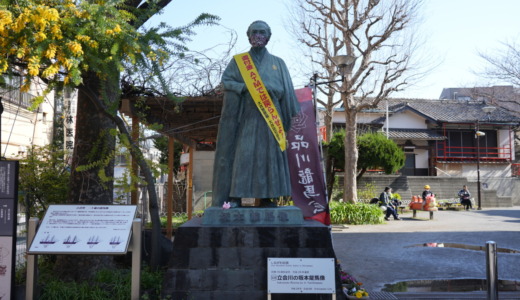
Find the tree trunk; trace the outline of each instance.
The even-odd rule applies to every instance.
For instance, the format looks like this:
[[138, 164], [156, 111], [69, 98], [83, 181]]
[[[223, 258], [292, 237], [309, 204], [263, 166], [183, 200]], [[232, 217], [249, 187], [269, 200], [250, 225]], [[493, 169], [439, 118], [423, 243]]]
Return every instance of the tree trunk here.
[[323, 147], [323, 151], [325, 162], [326, 185], [326, 186], [328, 198], [329, 201], [332, 200], [332, 195], [335, 179], [335, 174], [333, 162], [333, 158], [328, 155], [328, 147]]
[[[110, 99], [108, 105], [108, 106], [98, 98], [92, 98], [91, 102], [104, 116], [108, 120], [118, 128], [120, 133], [125, 136], [130, 143], [130, 148], [129, 150], [132, 156], [137, 162], [144, 175], [147, 186], [147, 190], [149, 198], [148, 205], [152, 223], [152, 229], [151, 256], [150, 267], [154, 270], [158, 270], [159, 266], [159, 262], [161, 257], [160, 246], [161, 229], [159, 212], [158, 199], [154, 183], [155, 183], [152, 172], [143, 155], [139, 147], [133, 140], [131, 135], [122, 119], [116, 114], [115, 108], [119, 106], [113, 105], [114, 101], [119, 101], [120, 92], [118, 86], [119, 82], [114, 81], [106, 91], [105, 95]], [[115, 76], [114, 78], [119, 78], [119, 76]]]
[[113, 196], [113, 181], [101, 182], [99, 175], [100, 167], [107, 177], [112, 177], [114, 170], [114, 161], [112, 158], [107, 164], [91, 167], [81, 171], [76, 170], [78, 166], [86, 166], [95, 162], [105, 161], [107, 157], [111, 156], [115, 148], [115, 137], [109, 133], [109, 130], [115, 129], [115, 124], [109, 119], [93, 103], [91, 99], [99, 99], [100, 95], [100, 81], [94, 73], [90, 72], [83, 78], [83, 85], [78, 87], [78, 99], [76, 125], [74, 152], [72, 159], [71, 169], [70, 190], [69, 203], [98, 204], [112, 204]]
[[[90, 165], [95, 162], [106, 161], [107, 157], [111, 157], [115, 148], [115, 137], [108, 131], [115, 128], [115, 124], [109, 119], [97, 108], [91, 99], [100, 99], [100, 82], [95, 73], [89, 72], [83, 79], [83, 84], [78, 89], [78, 112], [76, 122], [76, 130], [74, 150], [71, 167], [69, 203], [98, 205], [112, 204], [113, 198], [113, 181], [102, 181], [99, 175], [100, 167], [108, 178], [113, 177], [114, 167], [114, 160], [110, 159], [106, 164]], [[89, 280], [99, 269], [110, 268], [113, 264], [113, 256], [85, 255], [59, 255], [54, 268], [57, 277], [68, 280]], [[78, 166], [88, 166], [92, 166], [82, 170], [77, 170]]]
[[[323, 153], [325, 162], [326, 186], [328, 198], [330, 202], [332, 195], [333, 187], [335, 180], [335, 174], [334, 169], [333, 162], [332, 158], [328, 155], [328, 151], [327, 147], [323, 147]], [[334, 110], [334, 105], [327, 105], [325, 110], [324, 119], [325, 132], [326, 137], [324, 141], [328, 144], [331, 140], [333, 135], [333, 129], [332, 114]], [[331, 95], [328, 96], [328, 103], [332, 103], [333, 100]]]
[[329, 143], [332, 138], [333, 134], [333, 126], [332, 115], [334, 110], [334, 106], [330, 105], [332, 106], [327, 106], [325, 111], [324, 118], [324, 124], [326, 131], [326, 137], [325, 141]]
[[344, 98], [345, 108], [346, 128], [344, 146], [345, 144], [345, 158], [344, 181], [344, 188], [343, 201], [353, 203], [357, 202], [357, 182], [356, 178], [357, 172], [357, 165], [358, 153], [356, 136], [357, 138], [357, 111], [353, 108], [349, 108], [348, 101], [348, 97], [353, 97], [353, 95], [342, 95]]

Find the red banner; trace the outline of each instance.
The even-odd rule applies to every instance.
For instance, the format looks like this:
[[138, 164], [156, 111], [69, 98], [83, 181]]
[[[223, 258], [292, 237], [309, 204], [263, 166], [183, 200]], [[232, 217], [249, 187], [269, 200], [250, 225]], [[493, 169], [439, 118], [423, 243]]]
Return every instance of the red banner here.
[[306, 87], [301, 89], [295, 90], [301, 109], [300, 113], [292, 119], [292, 126], [290, 130], [287, 134], [288, 145], [287, 149], [288, 159], [291, 176], [291, 181], [292, 197], [295, 206], [299, 207], [302, 211], [304, 218], [317, 220], [326, 225], [330, 225], [330, 217], [326, 194], [326, 191], [320, 152], [318, 141], [318, 133], [316, 125], [316, 119], [312, 97], [312, 90]]

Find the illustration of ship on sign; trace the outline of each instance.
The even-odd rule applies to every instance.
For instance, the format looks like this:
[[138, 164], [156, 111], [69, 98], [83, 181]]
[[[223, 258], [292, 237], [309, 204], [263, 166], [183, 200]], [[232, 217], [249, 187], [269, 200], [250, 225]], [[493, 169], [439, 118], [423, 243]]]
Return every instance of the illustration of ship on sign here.
[[77, 243], [80, 241], [77, 238], [77, 236], [71, 237], [70, 235], [63, 241], [63, 244], [70, 245], [72, 245]]
[[56, 241], [55, 236], [53, 236], [47, 235], [44, 239], [40, 240], [39, 244], [47, 245], [56, 243]]
[[111, 245], [114, 247], [119, 245], [121, 242], [120, 237], [118, 236], [116, 237], [112, 237], [109, 243]]
[[89, 246], [91, 248], [96, 245], [100, 242], [99, 236], [91, 236], [87, 242], [87, 243]]

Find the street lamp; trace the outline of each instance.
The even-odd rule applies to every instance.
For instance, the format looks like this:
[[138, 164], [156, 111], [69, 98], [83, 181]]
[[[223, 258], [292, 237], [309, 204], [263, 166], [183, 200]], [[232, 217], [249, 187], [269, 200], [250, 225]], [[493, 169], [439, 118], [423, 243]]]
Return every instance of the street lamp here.
[[478, 210], [481, 210], [481, 191], [480, 172], [480, 146], [479, 137], [481, 136], [485, 136], [485, 132], [479, 131], [479, 120], [477, 120], [475, 132], [475, 136], [477, 147], [477, 192], [478, 206]]
[[314, 88], [314, 91], [317, 85], [327, 84], [344, 81], [345, 74], [350, 70], [347, 69], [352, 68], [352, 67], [356, 60], [356, 57], [352, 55], [340, 55], [332, 57], [332, 61], [336, 66], [338, 70], [338, 73], [342, 76], [341, 79], [333, 80], [329, 81], [317, 82], [318, 76], [316, 72], [311, 79], [311, 84]]
[[[481, 203], [481, 192], [480, 171], [480, 146], [479, 137], [481, 136], [485, 136], [485, 132], [480, 131], [479, 124], [479, 120], [477, 120], [475, 130], [475, 138], [477, 146], [477, 192], [478, 206], [478, 210], [482, 210]], [[487, 106], [482, 107], [482, 111], [484, 111], [488, 116], [488, 120], [490, 120], [490, 114], [497, 108], [489, 105], [485, 105]]]
[[342, 82], [344, 79], [345, 74], [350, 73], [351, 73], [352, 69], [353, 66], [356, 60], [355, 56], [348, 54], [350, 55], [340, 55], [332, 57], [332, 61], [334, 62], [338, 69], [338, 70], [342, 77]]
[[[350, 75], [355, 62], [357, 58], [353, 55], [349, 54], [347, 55], [340, 55], [332, 57], [331, 59], [333, 63], [337, 68], [338, 71], [341, 76], [341, 79], [319, 82], [318, 81], [318, 75], [316, 72], [311, 79], [311, 85], [313, 89], [312, 96], [316, 115], [316, 119], [317, 125], [319, 122], [319, 117], [317, 109], [317, 103], [316, 99], [317, 95], [317, 85], [327, 84], [328, 85], [332, 83], [341, 82], [343, 83], [345, 80], [345, 76], [346, 72], [349, 76], [348, 78], [350, 81]], [[327, 168], [324, 165], [324, 161], [322, 156], [321, 159], [324, 179], [326, 185], [327, 179], [326, 172]], [[322, 143], [321, 138], [319, 142], [320, 146], [320, 153], [323, 153], [322, 147]], [[328, 202], [329, 195], [326, 196]], [[327, 189], [324, 190], [327, 192]]]

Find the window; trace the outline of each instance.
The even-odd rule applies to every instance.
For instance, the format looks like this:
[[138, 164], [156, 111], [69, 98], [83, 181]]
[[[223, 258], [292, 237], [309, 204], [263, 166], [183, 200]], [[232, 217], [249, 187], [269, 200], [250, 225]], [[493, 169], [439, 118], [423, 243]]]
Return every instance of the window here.
[[485, 135], [478, 138], [480, 149], [477, 146], [477, 141], [474, 130], [447, 130], [446, 132], [447, 140], [443, 141], [437, 142], [437, 157], [469, 159], [476, 159], [479, 149], [481, 158], [492, 157], [498, 157], [497, 131], [491, 130], [480, 130], [486, 133]]

